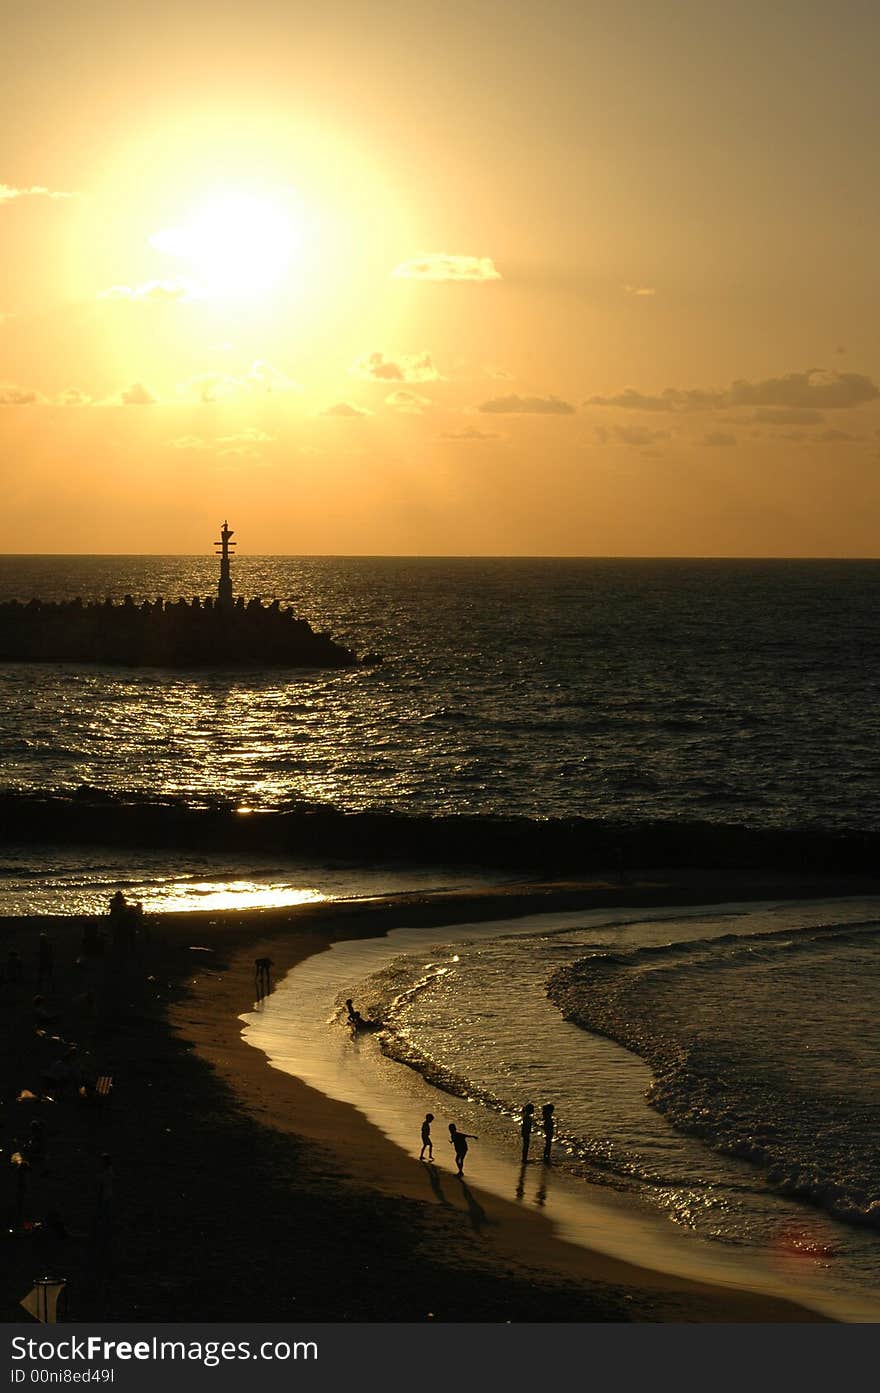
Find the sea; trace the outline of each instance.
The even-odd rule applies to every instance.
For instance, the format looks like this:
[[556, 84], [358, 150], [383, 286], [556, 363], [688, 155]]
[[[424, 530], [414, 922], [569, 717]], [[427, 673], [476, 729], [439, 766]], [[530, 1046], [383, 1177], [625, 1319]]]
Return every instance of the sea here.
[[[359, 652], [381, 652], [383, 665], [330, 672], [181, 671], [14, 664], [0, 666], [0, 790], [32, 799], [97, 791], [109, 802], [143, 796], [194, 809], [220, 805], [267, 814], [312, 807], [433, 819], [464, 813], [475, 819], [589, 819], [873, 837], [880, 829], [880, 562], [239, 557], [234, 572], [238, 591], [282, 602]], [[516, 1150], [516, 1119], [524, 1101], [556, 1103], [553, 1175], [625, 1198], [714, 1253], [737, 1253], [791, 1275], [852, 1319], [866, 1319], [880, 1284], [880, 1055], [878, 1045], [880, 902], [858, 899], [569, 915], [355, 945], [332, 981], [322, 954], [319, 1034], [334, 1058], [352, 1045], [339, 1023], [339, 1002], [353, 993], [386, 1027], [367, 1045], [392, 1090], [416, 1078], [497, 1151]], [[0, 883], [7, 913], [95, 911], [120, 886], [150, 909], [278, 904], [497, 882], [502, 874], [473, 864], [442, 865], [352, 864], [344, 845], [320, 861], [246, 857], [227, 851], [33, 845], [11, 839], [0, 850]], [[210, 595], [216, 578], [211, 557], [0, 557], [0, 600]], [[272, 998], [272, 1054], [292, 1062], [296, 1012], [285, 1017], [283, 987]], [[540, 1171], [529, 1170], [522, 1202], [541, 1202]]]

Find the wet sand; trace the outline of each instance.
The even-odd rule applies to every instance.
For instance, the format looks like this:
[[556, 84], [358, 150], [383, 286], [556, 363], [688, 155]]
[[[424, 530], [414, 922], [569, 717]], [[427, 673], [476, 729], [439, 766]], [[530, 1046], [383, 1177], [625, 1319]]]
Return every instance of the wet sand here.
[[[0, 966], [14, 945], [25, 963], [23, 983], [0, 986], [0, 1004], [9, 1026], [0, 1056], [3, 1237], [0, 1320], [27, 1319], [17, 1306], [39, 1272], [67, 1278], [73, 1321], [107, 1320], [808, 1321], [822, 1318], [786, 1300], [656, 1273], [561, 1241], [545, 1217], [447, 1177], [440, 1195], [428, 1169], [387, 1140], [357, 1112], [267, 1065], [263, 1055], [242, 1041], [239, 1016], [254, 1005], [254, 958], [270, 956], [275, 981], [298, 962], [341, 938], [374, 936], [400, 924], [433, 926], [573, 908], [878, 893], [878, 882], [678, 872], [625, 885], [602, 883], [527, 887], [227, 914], [166, 915], [153, 919], [151, 941], [129, 954], [113, 952], [85, 966], [75, 966], [85, 919], [0, 920]], [[84, 1102], [72, 1091], [50, 1103], [15, 1102], [21, 1088], [52, 1093], [40, 1076], [72, 1039], [115, 1081], [107, 1102]], [[60, 1019], [43, 1026], [34, 1017], [36, 946], [39, 929], [47, 930], [55, 949], [55, 982], [44, 1007]], [[33, 1118], [42, 1121], [46, 1153], [31, 1164], [23, 1191], [9, 1156], [25, 1142]], [[67, 1235], [49, 1233], [44, 1223], [54, 1209]], [[102, 1153], [112, 1157], [112, 1188], [102, 1176]]]

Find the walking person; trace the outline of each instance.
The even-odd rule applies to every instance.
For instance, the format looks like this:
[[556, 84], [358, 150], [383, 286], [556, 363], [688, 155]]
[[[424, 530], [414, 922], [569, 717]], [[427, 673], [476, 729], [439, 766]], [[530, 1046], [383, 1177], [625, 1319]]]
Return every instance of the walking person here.
[[268, 957], [255, 958], [255, 990], [258, 1003], [262, 1000], [271, 992], [271, 970], [274, 962]]
[[522, 1110], [520, 1127], [522, 1142], [522, 1161], [524, 1165], [527, 1162], [535, 1108], [533, 1103], [527, 1103]]
[[468, 1151], [468, 1139], [478, 1139], [474, 1134], [467, 1134], [459, 1131], [454, 1123], [449, 1123], [450, 1141], [454, 1148], [457, 1166], [457, 1171], [459, 1178], [463, 1178], [464, 1161]]
[[427, 1113], [421, 1127], [421, 1138], [422, 1144], [419, 1158], [421, 1161], [427, 1148], [429, 1161], [433, 1162], [433, 1152], [430, 1127], [434, 1119], [434, 1114]]
[[542, 1120], [545, 1142], [544, 1140], [543, 1162], [550, 1164], [551, 1151], [555, 1128], [554, 1107], [553, 1103], [547, 1103], [542, 1108]]

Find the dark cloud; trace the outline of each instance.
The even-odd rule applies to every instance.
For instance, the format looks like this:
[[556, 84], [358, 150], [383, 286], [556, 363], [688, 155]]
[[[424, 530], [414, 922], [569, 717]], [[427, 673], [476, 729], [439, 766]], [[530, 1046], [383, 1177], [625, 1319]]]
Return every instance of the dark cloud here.
[[405, 414], [423, 414], [424, 408], [431, 405], [430, 399], [413, 392], [405, 390], [397, 390], [385, 398], [385, 404], [398, 412]]
[[857, 406], [880, 398], [880, 389], [869, 377], [855, 373], [839, 373], [822, 369], [810, 370], [755, 382], [736, 380], [727, 390], [665, 388], [661, 394], [646, 394], [629, 387], [615, 396], [589, 398], [585, 404], [645, 411], [696, 411], [745, 406], [817, 411]]
[[754, 383], [742, 380], [733, 383], [727, 394], [727, 405], [777, 406], [826, 409], [853, 407], [880, 398], [880, 390], [869, 377], [855, 373], [839, 373], [822, 369], [813, 369], [800, 373], [795, 373]]
[[432, 361], [431, 356], [427, 351], [416, 355], [399, 355], [394, 359], [388, 359], [382, 352], [374, 352], [356, 361], [349, 370], [352, 374], [368, 380], [387, 382], [418, 383], [441, 380], [441, 376]]
[[823, 412], [810, 408], [777, 408], [763, 407], [756, 410], [750, 420], [763, 424], [776, 425], [796, 425], [800, 426], [824, 423], [825, 417]]
[[662, 396], [650, 395], [639, 392], [632, 388], [628, 388], [614, 396], [609, 397], [595, 396], [590, 398], [583, 404], [593, 406], [610, 406], [636, 410], [653, 411], [669, 411], [673, 409], [669, 393], [673, 389], [668, 389]]
[[554, 396], [544, 397], [532, 397], [513, 394], [507, 396], [494, 398], [480, 404], [479, 411], [484, 413], [505, 414], [541, 414], [564, 415], [574, 414], [576, 409], [572, 404]]

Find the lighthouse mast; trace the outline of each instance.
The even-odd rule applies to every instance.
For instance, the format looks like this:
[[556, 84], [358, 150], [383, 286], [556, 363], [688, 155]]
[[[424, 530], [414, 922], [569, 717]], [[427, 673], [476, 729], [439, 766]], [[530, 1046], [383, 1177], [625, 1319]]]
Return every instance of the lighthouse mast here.
[[218, 606], [222, 609], [231, 609], [233, 602], [232, 582], [230, 572], [230, 555], [236, 544], [230, 540], [234, 534], [228, 526], [228, 522], [224, 520], [221, 530], [221, 535], [219, 540], [215, 542], [215, 546], [221, 549], [216, 553], [220, 558], [220, 576], [218, 586]]

